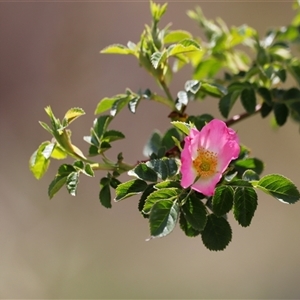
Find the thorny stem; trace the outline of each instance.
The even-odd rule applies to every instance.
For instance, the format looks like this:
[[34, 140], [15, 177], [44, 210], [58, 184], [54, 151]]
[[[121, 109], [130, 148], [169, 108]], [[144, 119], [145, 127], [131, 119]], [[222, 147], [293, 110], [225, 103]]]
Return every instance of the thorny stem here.
[[261, 111], [263, 105], [259, 104], [257, 106], [256, 104], [255, 112], [253, 113], [244, 112], [244, 113], [237, 115], [234, 116], [225, 122], [227, 126], [231, 126], [236, 123], [253, 115]]

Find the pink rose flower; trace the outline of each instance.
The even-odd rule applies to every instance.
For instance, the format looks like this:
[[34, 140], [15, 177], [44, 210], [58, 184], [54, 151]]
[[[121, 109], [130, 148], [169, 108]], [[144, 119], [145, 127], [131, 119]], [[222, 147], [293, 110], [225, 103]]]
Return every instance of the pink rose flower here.
[[212, 196], [216, 186], [230, 162], [238, 157], [240, 150], [239, 139], [235, 131], [227, 126], [222, 120], [215, 119], [206, 124], [199, 132], [196, 128], [191, 129], [189, 134], [185, 139], [184, 147], [181, 153], [181, 175], [182, 173], [181, 186], [184, 188], [191, 186], [191, 188], [207, 196]]

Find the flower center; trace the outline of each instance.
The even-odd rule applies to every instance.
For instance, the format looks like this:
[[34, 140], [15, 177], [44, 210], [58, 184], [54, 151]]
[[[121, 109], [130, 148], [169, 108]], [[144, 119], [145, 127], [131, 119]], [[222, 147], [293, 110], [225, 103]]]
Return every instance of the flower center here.
[[213, 152], [207, 150], [203, 148], [201, 148], [197, 150], [198, 154], [194, 161], [193, 160], [193, 165], [197, 172], [199, 177], [206, 178], [210, 177], [216, 173], [217, 163], [217, 155]]

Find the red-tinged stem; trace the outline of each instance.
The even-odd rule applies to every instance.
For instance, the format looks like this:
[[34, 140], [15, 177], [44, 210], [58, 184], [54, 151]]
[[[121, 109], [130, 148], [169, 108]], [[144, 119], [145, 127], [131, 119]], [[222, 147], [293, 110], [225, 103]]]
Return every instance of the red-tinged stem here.
[[255, 112], [253, 113], [244, 112], [244, 113], [237, 115], [236, 115], [229, 119], [225, 122], [227, 126], [231, 126], [236, 123], [249, 117], [261, 111], [263, 105], [259, 104], [257, 106], [256, 104]]

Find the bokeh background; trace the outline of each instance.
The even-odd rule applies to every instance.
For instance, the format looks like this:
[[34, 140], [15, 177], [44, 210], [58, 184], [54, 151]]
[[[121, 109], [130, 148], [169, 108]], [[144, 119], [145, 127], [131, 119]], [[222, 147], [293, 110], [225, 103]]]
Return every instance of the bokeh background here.
[[[138, 198], [130, 198], [120, 203], [114, 203], [113, 209], [107, 210], [100, 205], [98, 198], [100, 173], [93, 179], [81, 177], [77, 198], [71, 197], [64, 188], [51, 202], [47, 196], [47, 188], [60, 163], [52, 162], [48, 173], [39, 181], [35, 180], [28, 170], [28, 159], [41, 142], [49, 139], [49, 134], [38, 125], [39, 120], [48, 121], [43, 107], [51, 105], [56, 115], [62, 117], [66, 110], [75, 106], [83, 107], [87, 114], [73, 124], [73, 142], [84, 150], [89, 149], [81, 137], [88, 134], [94, 117], [93, 112], [99, 100], [122, 92], [129, 86], [133, 91], [148, 87], [159, 92], [149, 75], [140, 68], [133, 57], [106, 55], [100, 55], [99, 51], [109, 44], [138, 40], [145, 24], [150, 22], [149, 5], [147, 1], [130, 1], [65, 2], [31, 3], [0, 2], [0, 106], [1, 161], [0, 178], [0, 298], [174, 298], [237, 298], [299, 299], [300, 295], [300, 203], [287, 206], [259, 192], [259, 205], [250, 228], [242, 228], [230, 217], [233, 233], [233, 240], [224, 252], [210, 252], [204, 247], [200, 238], [186, 238], [178, 227], [171, 235], [161, 239], [144, 242], [148, 235], [148, 224], [136, 210]], [[200, 5], [208, 18], [221, 17], [229, 26], [247, 24], [256, 28], [262, 35], [268, 28], [288, 24], [294, 14], [291, 1], [231, 1], [169, 1], [169, 8], [161, 24], [174, 23], [172, 28], [189, 30], [195, 35], [203, 35], [197, 25], [187, 17], [186, 11]], [[286, 175], [300, 188], [299, 127], [291, 121], [278, 131], [271, 130], [268, 121], [256, 116], [235, 125], [243, 143], [251, 147], [253, 155], [266, 161], [265, 174], [275, 172]], [[111, 124], [111, 128], [122, 130], [127, 135], [127, 140], [117, 142], [111, 152], [112, 158], [121, 150], [129, 163], [143, 158], [142, 148], [154, 128], [163, 131], [169, 128], [168, 109], [144, 100], [140, 105], [136, 116], [124, 110]], [[218, 117], [217, 104], [214, 98], [201, 103], [193, 103], [187, 112], [211, 113]], [[187, 66], [175, 77], [170, 89], [174, 94], [183, 88], [184, 82], [190, 78], [190, 70]]]

